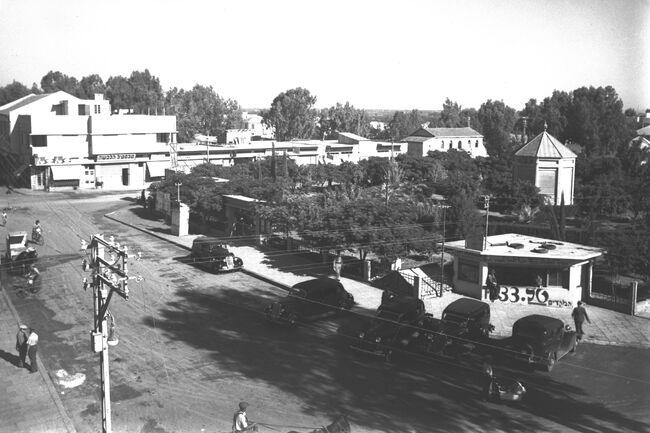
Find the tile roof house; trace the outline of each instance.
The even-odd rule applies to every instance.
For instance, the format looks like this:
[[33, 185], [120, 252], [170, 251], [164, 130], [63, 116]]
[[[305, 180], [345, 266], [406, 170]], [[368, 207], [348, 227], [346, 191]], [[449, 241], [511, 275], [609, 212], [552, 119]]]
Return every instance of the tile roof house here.
[[534, 184], [546, 198], [548, 204], [559, 205], [564, 194], [564, 201], [566, 205], [572, 205], [575, 181], [575, 161], [578, 156], [558, 140], [547, 132], [546, 125], [544, 131], [532, 139], [515, 153], [514, 160], [514, 178], [528, 181]]
[[431, 151], [447, 151], [451, 149], [463, 150], [473, 157], [481, 156], [486, 158], [488, 155], [484, 145], [483, 138], [481, 134], [469, 127], [463, 127], [461, 128], [420, 128], [411, 134], [403, 140], [408, 144], [408, 148], [407, 153], [415, 156], [425, 156]]

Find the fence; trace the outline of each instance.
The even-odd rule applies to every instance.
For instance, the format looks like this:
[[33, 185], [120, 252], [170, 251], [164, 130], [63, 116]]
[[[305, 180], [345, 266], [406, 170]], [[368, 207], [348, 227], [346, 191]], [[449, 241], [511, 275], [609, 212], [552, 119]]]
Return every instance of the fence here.
[[611, 283], [609, 285], [603, 285], [603, 280], [595, 276], [593, 289], [589, 295], [588, 304], [632, 315], [636, 314], [638, 310], [645, 309], [647, 302], [639, 302], [638, 289], [638, 283], [634, 282], [629, 284], [621, 284]]

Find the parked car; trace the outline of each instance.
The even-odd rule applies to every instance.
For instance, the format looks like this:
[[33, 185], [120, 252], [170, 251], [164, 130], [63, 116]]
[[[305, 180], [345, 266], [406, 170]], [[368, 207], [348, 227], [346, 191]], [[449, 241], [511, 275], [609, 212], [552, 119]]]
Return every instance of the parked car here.
[[389, 361], [395, 348], [402, 348], [413, 336], [418, 331], [420, 323], [425, 316], [425, 307], [422, 300], [414, 297], [403, 296], [385, 299], [378, 309], [373, 319], [363, 325], [358, 331], [350, 346], [355, 351], [376, 356], [380, 356]]
[[15, 272], [26, 273], [37, 260], [38, 254], [34, 247], [27, 247], [27, 232], [21, 231], [7, 233], [6, 239], [6, 248], [4, 256], [2, 256], [2, 261], [10, 271]]
[[564, 324], [561, 320], [551, 317], [536, 314], [523, 317], [515, 322], [513, 326], [512, 336], [505, 347], [507, 349], [504, 353], [513, 355], [515, 359], [534, 367], [540, 367], [550, 373], [558, 360], [570, 352], [575, 352], [577, 345], [576, 332], [571, 330], [570, 326]]
[[477, 343], [486, 342], [489, 335], [495, 328], [490, 323], [490, 307], [487, 303], [471, 298], [462, 298], [454, 301], [445, 308], [439, 321], [432, 318], [425, 318], [421, 324], [421, 332], [417, 333], [416, 339], [408, 343], [411, 349], [426, 354], [441, 354], [458, 357], [473, 351], [477, 348]]
[[214, 272], [227, 272], [241, 269], [243, 265], [242, 259], [233, 255], [223, 243], [221, 239], [203, 236], [194, 239], [192, 246], [190, 257], [191, 263], [206, 270]]
[[293, 286], [285, 298], [267, 305], [264, 311], [267, 319], [273, 322], [290, 325], [294, 325], [308, 317], [334, 311], [349, 310], [354, 304], [353, 295], [346, 291], [342, 284], [337, 280], [330, 278], [319, 278], [301, 282]]

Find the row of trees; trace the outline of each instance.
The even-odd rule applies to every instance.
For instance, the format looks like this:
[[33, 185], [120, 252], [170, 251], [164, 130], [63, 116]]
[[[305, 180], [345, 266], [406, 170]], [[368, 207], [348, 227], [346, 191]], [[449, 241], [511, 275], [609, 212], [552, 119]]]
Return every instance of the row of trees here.
[[[399, 141], [423, 125], [431, 127], [461, 127], [469, 125], [484, 135], [488, 153], [496, 158], [506, 156], [513, 148], [522, 144], [525, 125], [528, 137], [541, 133], [546, 123], [548, 132], [589, 156], [616, 155], [624, 149], [634, 133], [633, 110], [623, 111], [623, 103], [612, 86], [602, 87], [581, 87], [570, 92], [556, 91], [539, 103], [531, 98], [519, 112], [500, 101], [488, 100], [477, 109], [461, 107], [458, 103], [447, 98], [442, 105], [442, 110], [426, 116], [417, 110], [395, 112], [386, 130], [373, 130], [370, 126], [370, 119], [365, 110], [356, 108], [348, 102], [320, 110], [314, 109], [317, 99], [308, 90], [300, 87], [288, 90], [275, 97], [268, 110], [263, 111], [264, 122], [275, 129], [276, 139], [281, 141], [311, 138], [326, 139], [335, 137], [338, 132], [349, 132], [372, 138]], [[41, 79], [40, 88], [34, 83], [30, 88], [16, 81], [0, 88], [0, 106], [31, 93], [51, 92], [62, 90], [84, 99], [91, 99], [96, 92], [105, 94], [114, 109], [132, 109], [135, 113], [146, 114], [164, 113], [177, 115], [179, 140], [191, 141], [196, 133], [219, 135], [227, 129], [241, 127], [241, 108], [237, 101], [221, 97], [211, 86], [196, 85], [190, 90], [173, 88], [164, 93], [159, 78], [145, 71], [133, 71], [128, 77], [111, 75], [105, 83], [97, 73], [78, 79], [58, 71], [50, 71]]]

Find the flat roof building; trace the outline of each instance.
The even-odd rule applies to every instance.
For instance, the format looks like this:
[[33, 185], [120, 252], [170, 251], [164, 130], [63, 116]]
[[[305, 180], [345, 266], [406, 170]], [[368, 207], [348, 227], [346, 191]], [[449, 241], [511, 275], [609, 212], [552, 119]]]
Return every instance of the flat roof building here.
[[[603, 250], [596, 247], [517, 234], [502, 234], [480, 239], [469, 239], [445, 243], [445, 247], [454, 257], [454, 291], [478, 299], [488, 299], [485, 283], [489, 269], [494, 269], [500, 288], [497, 301], [515, 304], [538, 304], [560, 307], [570, 307], [580, 300], [588, 297], [591, 287], [594, 260], [603, 255]], [[538, 286], [538, 275], [542, 282]]]

